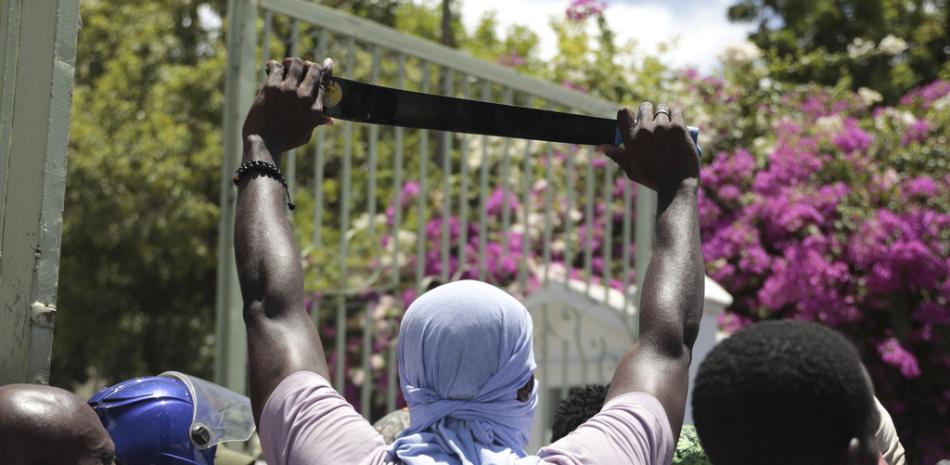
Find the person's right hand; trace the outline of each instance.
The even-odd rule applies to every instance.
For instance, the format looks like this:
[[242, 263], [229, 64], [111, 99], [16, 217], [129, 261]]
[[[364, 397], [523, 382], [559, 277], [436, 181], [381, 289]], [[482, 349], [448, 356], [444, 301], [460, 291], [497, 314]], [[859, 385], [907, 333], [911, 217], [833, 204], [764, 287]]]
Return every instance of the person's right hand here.
[[243, 135], [246, 144], [251, 138], [260, 138], [269, 151], [275, 156], [282, 152], [305, 144], [310, 140], [314, 127], [323, 124], [332, 124], [332, 120], [323, 114], [324, 95], [332, 75], [333, 60], [327, 58], [322, 65], [296, 58], [286, 58], [282, 63], [272, 60], [266, 63], [268, 75], [253, 103], [244, 122]]
[[689, 134], [682, 110], [678, 108], [670, 109], [668, 105], [659, 104], [655, 110], [652, 102], [644, 102], [639, 107], [637, 117], [633, 116], [628, 108], [621, 109], [618, 113], [618, 124], [624, 144], [623, 148], [610, 145], [602, 145], [597, 148], [617, 163], [629, 178], [658, 192], [664, 190], [677, 189], [685, 181], [698, 182], [699, 172], [699, 155], [696, 147]]

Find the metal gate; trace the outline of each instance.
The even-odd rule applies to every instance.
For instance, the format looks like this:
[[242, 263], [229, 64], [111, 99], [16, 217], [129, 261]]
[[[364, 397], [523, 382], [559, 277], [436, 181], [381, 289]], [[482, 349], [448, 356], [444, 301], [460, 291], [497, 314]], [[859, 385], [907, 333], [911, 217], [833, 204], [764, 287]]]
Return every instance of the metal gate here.
[[[293, 217], [304, 260], [310, 312], [324, 339], [335, 386], [368, 418], [396, 408], [398, 400], [394, 346], [398, 317], [411, 298], [436, 283], [467, 277], [492, 282], [524, 298], [538, 288], [560, 281], [584, 294], [634, 289], [634, 269], [643, 269], [650, 256], [653, 192], [637, 189], [609, 163], [585, 147], [340, 122], [336, 127], [318, 129], [312, 144], [288, 154], [281, 163], [298, 207]], [[241, 156], [241, 121], [263, 76], [262, 62], [295, 54], [316, 61], [328, 55], [336, 60], [335, 75], [404, 89], [611, 117], [615, 116], [616, 105], [473, 58], [466, 54], [303, 0], [230, 0], [227, 39], [229, 56], [224, 122], [226, 159], [222, 167], [221, 217], [217, 303], [217, 381], [243, 393], [245, 385], [246, 347], [232, 243], [235, 192], [228, 181]], [[545, 343], [537, 352], [542, 384], [548, 355]], [[637, 333], [635, 315], [623, 313], [631, 342]], [[571, 318], [580, 326], [584, 318], [561, 309], [549, 318]], [[586, 341], [563, 339], [583, 355]], [[548, 419], [550, 410], [542, 395], [541, 418]], [[548, 331], [546, 316], [540, 324], [540, 331]]]

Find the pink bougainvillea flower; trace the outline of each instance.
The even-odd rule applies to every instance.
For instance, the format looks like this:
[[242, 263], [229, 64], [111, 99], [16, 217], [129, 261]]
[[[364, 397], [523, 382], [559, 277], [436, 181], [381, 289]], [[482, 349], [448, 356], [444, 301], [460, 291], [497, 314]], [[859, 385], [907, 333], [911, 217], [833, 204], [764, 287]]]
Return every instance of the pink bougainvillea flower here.
[[583, 21], [592, 16], [596, 16], [602, 14], [607, 5], [605, 2], [598, 0], [572, 0], [566, 11], [566, 15], [569, 20], [577, 22]]

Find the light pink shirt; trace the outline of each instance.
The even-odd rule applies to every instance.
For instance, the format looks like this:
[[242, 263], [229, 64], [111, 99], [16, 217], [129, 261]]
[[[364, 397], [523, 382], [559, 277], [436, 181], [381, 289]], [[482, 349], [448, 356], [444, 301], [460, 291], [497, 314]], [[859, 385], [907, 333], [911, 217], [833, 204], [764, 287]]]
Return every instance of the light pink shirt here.
[[[312, 372], [302, 371], [290, 375], [279, 384], [266, 403], [260, 419], [260, 437], [268, 465], [395, 465], [385, 460], [387, 448], [378, 432], [341, 397], [323, 377]], [[670, 465], [675, 442], [664, 409], [654, 397], [645, 393], [635, 392], [622, 395], [608, 401], [600, 412], [567, 436], [539, 450], [537, 464], [542, 465]]]

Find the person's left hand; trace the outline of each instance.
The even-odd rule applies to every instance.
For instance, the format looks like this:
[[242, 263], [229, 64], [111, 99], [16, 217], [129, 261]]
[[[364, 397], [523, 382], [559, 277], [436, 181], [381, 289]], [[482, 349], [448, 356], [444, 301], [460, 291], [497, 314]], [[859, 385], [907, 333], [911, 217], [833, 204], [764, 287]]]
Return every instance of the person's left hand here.
[[274, 155], [305, 144], [310, 140], [314, 127], [323, 124], [332, 124], [332, 120], [323, 114], [323, 106], [324, 96], [332, 73], [333, 61], [328, 58], [320, 65], [294, 57], [285, 59], [282, 63], [272, 60], [266, 63], [268, 74], [267, 78], [257, 95], [246, 117], [243, 128], [243, 140], [247, 143], [252, 138], [260, 138], [270, 152]]

